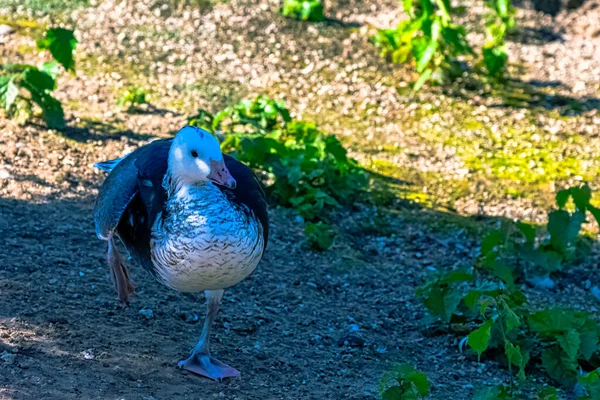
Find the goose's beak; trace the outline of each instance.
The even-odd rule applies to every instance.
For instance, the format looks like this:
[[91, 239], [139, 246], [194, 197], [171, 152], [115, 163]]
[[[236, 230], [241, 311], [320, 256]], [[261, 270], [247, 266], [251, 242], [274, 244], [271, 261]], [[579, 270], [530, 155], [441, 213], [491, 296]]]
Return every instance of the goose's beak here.
[[227, 187], [231, 189], [236, 189], [236, 181], [230, 173], [228, 169], [225, 164], [224, 160], [217, 161], [210, 159], [210, 165], [211, 171], [207, 178], [216, 184]]

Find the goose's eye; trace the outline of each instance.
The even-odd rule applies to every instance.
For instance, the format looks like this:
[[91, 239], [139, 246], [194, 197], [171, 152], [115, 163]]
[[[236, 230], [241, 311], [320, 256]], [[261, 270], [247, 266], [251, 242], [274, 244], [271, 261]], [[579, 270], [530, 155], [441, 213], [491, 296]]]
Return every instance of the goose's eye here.
[[191, 154], [191, 156], [195, 158], [198, 157], [198, 152], [196, 150], [192, 150], [190, 154]]

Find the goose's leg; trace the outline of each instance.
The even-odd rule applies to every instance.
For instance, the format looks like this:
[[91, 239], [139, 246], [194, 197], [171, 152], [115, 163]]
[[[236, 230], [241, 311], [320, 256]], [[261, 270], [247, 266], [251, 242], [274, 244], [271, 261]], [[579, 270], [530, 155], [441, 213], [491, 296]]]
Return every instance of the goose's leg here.
[[115, 245], [113, 237], [108, 240], [108, 245], [107, 260], [111, 270], [111, 274], [113, 278], [119, 298], [123, 304], [127, 305], [129, 301], [129, 296], [134, 293], [134, 288], [130, 281], [129, 273]]
[[214, 319], [218, 312], [221, 299], [223, 295], [223, 290], [205, 291], [207, 302], [207, 314], [200, 339], [198, 343], [192, 350], [189, 358], [178, 363], [180, 367], [202, 376], [219, 381], [225, 378], [240, 376], [240, 372], [231, 367], [212, 357], [210, 353], [210, 334]]

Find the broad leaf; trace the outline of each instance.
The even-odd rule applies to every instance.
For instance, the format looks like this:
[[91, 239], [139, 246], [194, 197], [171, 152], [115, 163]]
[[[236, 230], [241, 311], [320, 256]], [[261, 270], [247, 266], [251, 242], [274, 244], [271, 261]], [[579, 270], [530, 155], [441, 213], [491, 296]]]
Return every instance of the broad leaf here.
[[23, 79], [29, 86], [33, 87], [37, 91], [41, 93], [47, 91], [52, 91], [56, 88], [56, 84], [54, 79], [47, 73], [36, 69], [28, 69], [23, 75]]
[[492, 387], [480, 390], [481, 391], [476, 392], [474, 396], [473, 395], [473, 400], [509, 400], [510, 398], [505, 388], [501, 386]]
[[533, 225], [521, 222], [517, 222], [517, 226], [521, 233], [525, 236], [527, 243], [533, 243], [535, 240], [536, 234], [536, 230], [534, 226]]
[[526, 357], [523, 356], [521, 352], [520, 346], [514, 346], [511, 342], [507, 341], [505, 344], [505, 354], [509, 363], [518, 367], [519, 371], [517, 375], [520, 381], [522, 382], [526, 380], [525, 372], [526, 362]]
[[47, 30], [44, 38], [39, 40], [37, 43], [38, 48], [42, 50], [48, 49], [54, 58], [68, 71], [75, 72], [75, 65], [73, 57], [73, 53], [76, 47], [77, 41], [72, 30], [61, 28], [53, 28]]
[[577, 370], [578, 366], [577, 362], [571, 359], [562, 351], [560, 347], [555, 345], [544, 349], [542, 353], [542, 365], [550, 377], [556, 381], [564, 385], [571, 385], [577, 382]]
[[556, 197], [556, 201], [557, 205], [560, 209], [564, 208], [571, 195], [571, 191], [568, 189], [564, 189], [557, 192]]
[[596, 332], [592, 331], [588, 331], [581, 333], [579, 337], [580, 341], [580, 345], [579, 349], [581, 353], [586, 360], [589, 360], [596, 351], [598, 347], [598, 336]]
[[493, 320], [486, 320], [478, 329], [472, 332], [468, 336], [468, 344], [470, 348], [477, 352], [479, 361], [482, 353], [487, 349], [491, 336], [491, 329], [493, 325]]
[[19, 87], [15, 83], [16, 75], [12, 74], [0, 76], [0, 105], [8, 112], [16, 100], [19, 92]]
[[500, 230], [496, 230], [487, 234], [482, 242], [481, 247], [481, 254], [485, 256], [485, 255], [491, 251], [498, 245], [503, 243], [506, 239], [505, 235]]
[[538, 396], [540, 400], [561, 400], [558, 396], [557, 389], [551, 386], [547, 386], [541, 390]]
[[580, 337], [578, 333], [573, 329], [569, 329], [568, 331], [558, 337], [557, 339], [560, 345], [568, 357], [572, 360], [576, 361], [580, 346]]
[[578, 187], [573, 187], [570, 189], [573, 200], [578, 210], [583, 212], [587, 209], [591, 199], [591, 189], [586, 183], [582, 186]]
[[449, 322], [457, 308], [462, 296], [456, 289], [447, 286], [443, 288], [435, 285], [428, 294], [424, 301], [424, 304], [431, 313], [441, 318], [445, 322]]

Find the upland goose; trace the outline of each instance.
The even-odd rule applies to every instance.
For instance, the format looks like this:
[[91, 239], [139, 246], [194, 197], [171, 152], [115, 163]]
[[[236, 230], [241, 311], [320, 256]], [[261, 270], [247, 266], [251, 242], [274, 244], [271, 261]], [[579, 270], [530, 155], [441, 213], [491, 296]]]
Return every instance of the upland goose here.
[[194, 292], [205, 291], [207, 302], [207, 315], [199, 342], [192, 350], [189, 358], [180, 362], [179, 366], [197, 374], [216, 380], [240, 375], [238, 371], [211, 356], [209, 347], [210, 333], [225, 288], [233, 286], [252, 273], [261, 259], [268, 240], [268, 214], [265, 194], [255, 175], [247, 166], [227, 155], [222, 154], [218, 140], [210, 133], [199, 128], [187, 126], [180, 130], [173, 139], [156, 140], [137, 149], [123, 158], [94, 164], [98, 168], [110, 173], [100, 188], [95, 206], [94, 215], [97, 237], [108, 242], [107, 258], [120, 300], [126, 304], [134, 289], [130, 281], [128, 270], [116, 246], [116, 239], [120, 240], [134, 261], [146, 269], [165, 285], [181, 292]]

